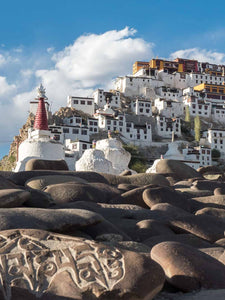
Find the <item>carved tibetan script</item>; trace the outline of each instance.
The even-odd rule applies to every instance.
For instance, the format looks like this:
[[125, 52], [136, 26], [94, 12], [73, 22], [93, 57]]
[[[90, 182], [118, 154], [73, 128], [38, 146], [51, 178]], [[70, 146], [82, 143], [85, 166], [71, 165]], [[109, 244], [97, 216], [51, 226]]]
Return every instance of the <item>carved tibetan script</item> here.
[[[4, 296], [5, 300], [11, 300], [11, 287], [16, 286], [27, 289], [32, 293], [39, 297], [46, 291], [54, 280], [56, 276], [65, 271], [69, 274], [72, 281], [75, 286], [82, 291], [93, 288], [103, 291], [105, 290], [110, 291], [118, 282], [122, 280], [125, 274], [125, 267], [124, 258], [122, 254], [118, 249], [90, 241], [78, 239], [73, 239], [69, 246], [54, 250], [50, 250], [44, 243], [29, 237], [19, 234], [11, 237], [0, 236], [0, 254], [7, 250], [10, 253], [0, 255], [0, 279], [1, 289]], [[65, 246], [65, 242], [62, 244]]]

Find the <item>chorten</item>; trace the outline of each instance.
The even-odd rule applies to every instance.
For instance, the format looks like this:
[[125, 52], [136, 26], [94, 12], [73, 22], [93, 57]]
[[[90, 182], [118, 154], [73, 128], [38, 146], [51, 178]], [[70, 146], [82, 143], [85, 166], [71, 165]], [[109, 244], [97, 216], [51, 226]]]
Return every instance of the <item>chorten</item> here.
[[25, 170], [25, 166], [27, 161], [34, 158], [39, 158], [47, 160], [57, 160], [65, 158], [64, 149], [63, 145], [59, 142], [53, 140], [53, 136], [48, 128], [48, 124], [46, 111], [45, 106], [45, 101], [47, 98], [45, 94], [45, 90], [42, 84], [37, 90], [38, 94], [36, 99], [38, 100], [38, 106], [36, 114], [33, 128], [29, 128], [28, 133], [28, 138], [20, 144], [18, 151], [18, 159], [17, 164], [15, 170], [16, 172]]

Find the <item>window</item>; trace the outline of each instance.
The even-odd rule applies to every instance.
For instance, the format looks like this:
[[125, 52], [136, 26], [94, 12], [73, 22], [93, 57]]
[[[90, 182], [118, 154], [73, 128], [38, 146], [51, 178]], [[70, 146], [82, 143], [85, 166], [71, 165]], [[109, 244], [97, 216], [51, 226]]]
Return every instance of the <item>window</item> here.
[[83, 135], [87, 135], [87, 130], [81, 130], [81, 134]]
[[73, 129], [72, 132], [74, 134], [79, 134], [79, 129]]
[[97, 128], [94, 128], [94, 132], [97, 132]]
[[140, 112], [143, 112], [143, 108], [140, 108]]
[[87, 149], [87, 144], [83, 144], [82, 147], [82, 149], [85, 149], [83, 150]]
[[81, 105], [85, 105], [85, 101], [83, 100], [81, 100]]
[[54, 135], [54, 140], [60, 140], [60, 135]]
[[63, 133], [69, 133], [69, 128], [63, 128]]
[[111, 123], [111, 121], [109, 120], [107, 120], [107, 125], [110, 125]]
[[78, 104], [79, 103], [78, 100], [74, 100], [73, 102], [74, 104]]
[[73, 123], [73, 119], [70, 119], [70, 124]]
[[92, 101], [87, 101], [88, 106], [89, 105], [92, 105]]

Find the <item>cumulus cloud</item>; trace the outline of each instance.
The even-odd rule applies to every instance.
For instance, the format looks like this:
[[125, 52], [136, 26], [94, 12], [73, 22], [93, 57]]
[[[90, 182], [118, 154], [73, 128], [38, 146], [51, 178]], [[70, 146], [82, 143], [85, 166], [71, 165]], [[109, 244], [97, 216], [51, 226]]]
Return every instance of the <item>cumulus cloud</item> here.
[[16, 90], [16, 85], [14, 84], [10, 84], [12, 85], [8, 84], [8, 83], [5, 77], [1, 76], [0, 77], [0, 97], [3, 96], [7, 96], [7, 94], [9, 94]]
[[204, 49], [196, 48], [192, 48], [190, 49], [179, 50], [175, 52], [174, 52], [170, 55], [170, 59], [174, 59], [178, 57], [181, 58], [194, 59], [198, 60], [202, 62], [208, 62], [214, 64], [225, 64], [225, 53], [217, 52]]
[[53, 54], [52, 59], [55, 64], [53, 69], [37, 70], [36, 75], [43, 83], [46, 86], [48, 93], [58, 105], [62, 105], [66, 103], [64, 99], [68, 95], [90, 96], [96, 86], [104, 87], [109, 85], [109, 82], [115, 77], [119, 75], [123, 75], [131, 72], [133, 62], [139, 59], [148, 59], [151, 57], [153, 44], [148, 43], [142, 39], [134, 37], [136, 31], [127, 27], [119, 31], [114, 30], [106, 32], [102, 34], [90, 34], [84, 35], [75, 40], [74, 43], [66, 47], [61, 51]]
[[[26, 56], [26, 49], [22, 47], [14, 48], [11, 52], [0, 54], [0, 68], [4, 63], [4, 70], [8, 70], [8, 76], [2, 75], [0, 70], [0, 109], [3, 113], [0, 120], [0, 126], [6, 130], [0, 132], [0, 139], [18, 134], [18, 130], [26, 120], [29, 108], [29, 103], [36, 95], [36, 88], [42, 82], [46, 89], [46, 93], [53, 108], [53, 112], [61, 106], [66, 106], [66, 99], [68, 95], [81, 96], [90, 96], [97, 87], [105, 88], [110, 86], [112, 79], [120, 75], [131, 73], [133, 62], [137, 60], [148, 60], [153, 54], [152, 52], [153, 44], [149, 43], [142, 39], [135, 36], [136, 30], [126, 27], [121, 30], [113, 30], [100, 34], [86, 34], [79, 37], [70, 45], [69, 45], [57, 53], [53, 47], [45, 48], [43, 53], [38, 57], [36, 52]], [[9, 85], [8, 80], [14, 83]]]

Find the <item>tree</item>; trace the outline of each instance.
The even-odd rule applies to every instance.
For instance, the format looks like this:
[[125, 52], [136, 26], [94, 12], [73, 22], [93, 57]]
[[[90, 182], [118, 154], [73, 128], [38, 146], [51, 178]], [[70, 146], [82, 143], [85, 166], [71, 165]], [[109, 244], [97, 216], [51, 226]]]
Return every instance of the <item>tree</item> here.
[[212, 160], [214, 161], [218, 161], [219, 157], [220, 159], [221, 154], [219, 150], [214, 148], [213, 150], [212, 148]]
[[185, 122], [190, 123], [191, 121], [190, 116], [190, 112], [188, 104], [185, 108]]
[[200, 140], [200, 136], [201, 124], [199, 116], [197, 115], [194, 120], [194, 127], [195, 135], [195, 139], [198, 143]]
[[123, 145], [123, 147], [126, 151], [130, 152], [131, 156], [131, 159], [129, 164], [129, 168], [136, 171], [136, 172], [141, 173], [145, 173], [145, 172], [147, 168], [147, 161], [145, 157], [141, 154], [137, 146], [131, 145], [132, 144], [128, 145]]

